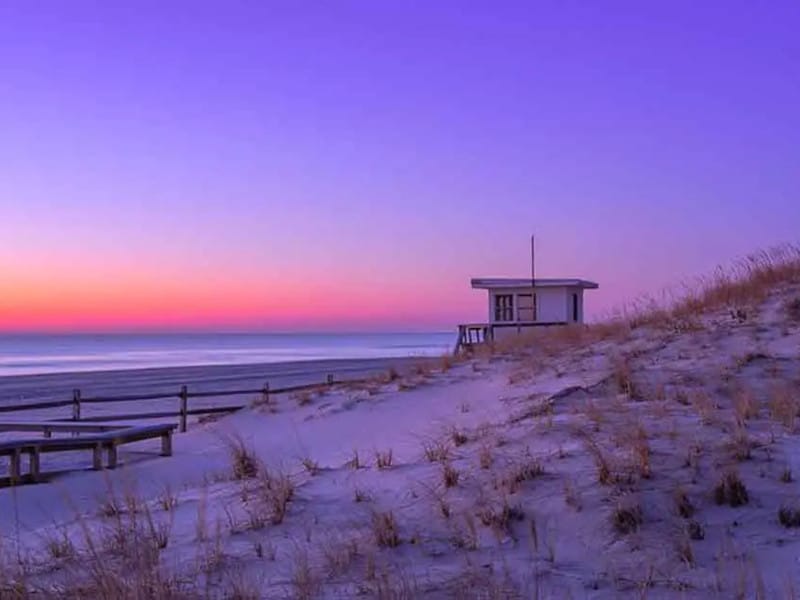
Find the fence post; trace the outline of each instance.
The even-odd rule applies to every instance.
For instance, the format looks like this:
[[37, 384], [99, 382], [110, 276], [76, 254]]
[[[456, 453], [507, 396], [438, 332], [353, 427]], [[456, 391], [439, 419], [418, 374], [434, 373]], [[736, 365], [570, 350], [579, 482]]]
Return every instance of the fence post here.
[[262, 390], [262, 396], [263, 402], [265, 405], [269, 405], [270, 398], [269, 397], [269, 382], [265, 382], [265, 383]]
[[334, 378], [333, 374], [328, 374], [327, 377], [327, 385], [331, 386], [334, 382]]
[[80, 420], [81, 416], [81, 411], [80, 404], [81, 394], [79, 389], [74, 389], [73, 392], [72, 417], [72, 420], [76, 421]]
[[188, 389], [186, 385], [182, 385], [180, 392], [180, 432], [186, 432], [187, 430]]

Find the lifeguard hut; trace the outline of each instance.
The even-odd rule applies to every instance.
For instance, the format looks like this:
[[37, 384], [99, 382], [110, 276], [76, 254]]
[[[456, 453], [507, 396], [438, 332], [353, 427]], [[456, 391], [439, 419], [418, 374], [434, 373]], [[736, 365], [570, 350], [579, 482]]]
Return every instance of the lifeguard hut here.
[[535, 278], [533, 242], [532, 237], [531, 251], [532, 276], [528, 278], [476, 278], [471, 280], [471, 288], [486, 290], [488, 294], [488, 321], [483, 323], [460, 324], [455, 352], [471, 349], [473, 345], [495, 341], [530, 331], [538, 327], [549, 327], [580, 323], [584, 322], [584, 291], [599, 288], [598, 284], [588, 280], [572, 278], [550, 279]]

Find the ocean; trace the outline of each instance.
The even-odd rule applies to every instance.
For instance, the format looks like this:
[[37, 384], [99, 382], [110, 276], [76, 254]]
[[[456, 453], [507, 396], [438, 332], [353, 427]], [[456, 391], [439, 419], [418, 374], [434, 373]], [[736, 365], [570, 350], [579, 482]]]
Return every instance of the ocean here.
[[0, 335], [0, 376], [139, 369], [143, 368], [254, 364], [341, 359], [360, 359], [437, 356], [451, 350], [456, 336], [451, 332], [433, 333], [302, 334], [226, 334], [203, 333], [179, 334], [126, 334]]

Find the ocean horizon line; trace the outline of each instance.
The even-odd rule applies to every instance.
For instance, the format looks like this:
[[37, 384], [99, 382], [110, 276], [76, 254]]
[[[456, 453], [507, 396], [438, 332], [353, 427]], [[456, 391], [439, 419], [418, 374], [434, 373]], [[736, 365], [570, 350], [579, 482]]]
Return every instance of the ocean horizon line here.
[[419, 357], [442, 355], [452, 348], [454, 334], [450, 332], [384, 333], [260, 333], [232, 334], [194, 332], [175, 334], [78, 334], [0, 335], [0, 376], [76, 372], [145, 369], [167, 367], [260, 364], [326, 360]]
[[458, 331], [455, 324], [452, 328], [364, 330], [355, 329], [331, 330], [244, 330], [210, 329], [184, 330], [180, 329], [172, 330], [72, 330], [68, 331], [50, 330], [0, 330], [0, 337], [24, 337], [97, 336], [160, 336], [199, 335], [262, 336], [266, 335], [283, 336], [336, 336], [359, 335], [368, 336], [397, 335], [449, 334]]

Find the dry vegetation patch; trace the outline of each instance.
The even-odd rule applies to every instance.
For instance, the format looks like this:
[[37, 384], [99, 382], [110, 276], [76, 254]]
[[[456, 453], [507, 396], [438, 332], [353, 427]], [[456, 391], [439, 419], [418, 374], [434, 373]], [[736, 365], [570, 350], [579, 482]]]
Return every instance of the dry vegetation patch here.
[[795, 528], [800, 527], [800, 505], [795, 502], [793, 503], [786, 503], [781, 506], [778, 511], [778, 519], [780, 524], [787, 528]]
[[376, 465], [378, 469], [382, 470], [391, 468], [393, 464], [393, 452], [391, 449], [384, 451], [375, 451]]
[[612, 512], [611, 517], [612, 526], [616, 532], [622, 535], [636, 532], [644, 522], [643, 512], [638, 497], [630, 493], [619, 498]]
[[785, 312], [789, 320], [795, 322], [800, 322], [800, 297], [796, 297], [787, 300], [784, 306]]
[[243, 440], [239, 437], [234, 437], [226, 439], [228, 449], [231, 463], [232, 477], [238, 480], [253, 478], [257, 475], [259, 468], [259, 461], [251, 448], [247, 446]]
[[383, 512], [374, 512], [372, 515], [372, 529], [376, 544], [380, 547], [386, 547], [390, 548], [397, 547], [400, 543], [400, 539], [397, 526], [393, 512], [389, 511]]
[[746, 487], [740, 477], [738, 472], [733, 469], [724, 474], [714, 489], [714, 499], [717, 505], [727, 504], [732, 507], [738, 507], [749, 503], [749, 495]]

